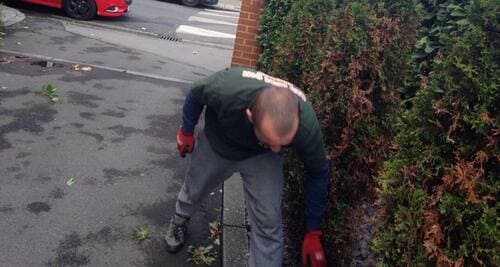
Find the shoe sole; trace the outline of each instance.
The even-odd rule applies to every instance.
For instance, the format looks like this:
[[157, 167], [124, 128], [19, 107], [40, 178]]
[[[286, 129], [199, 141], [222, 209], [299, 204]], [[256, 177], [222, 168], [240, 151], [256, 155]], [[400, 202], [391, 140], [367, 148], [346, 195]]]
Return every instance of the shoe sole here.
[[183, 244], [182, 244], [178, 246], [170, 246], [166, 241], [165, 239], [165, 244], [167, 252], [172, 253], [177, 253], [182, 250], [183, 246]]

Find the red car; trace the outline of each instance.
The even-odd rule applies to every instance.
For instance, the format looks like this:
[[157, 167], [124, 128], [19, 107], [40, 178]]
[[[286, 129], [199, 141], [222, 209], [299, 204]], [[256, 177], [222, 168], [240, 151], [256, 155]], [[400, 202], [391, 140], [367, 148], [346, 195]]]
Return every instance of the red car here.
[[92, 18], [96, 15], [102, 16], [115, 17], [120, 16], [128, 12], [130, 6], [133, 0], [24, 0], [22, 1], [38, 4], [59, 8], [63, 8], [63, 9], [67, 15], [75, 19], [83, 20], [87, 20]]

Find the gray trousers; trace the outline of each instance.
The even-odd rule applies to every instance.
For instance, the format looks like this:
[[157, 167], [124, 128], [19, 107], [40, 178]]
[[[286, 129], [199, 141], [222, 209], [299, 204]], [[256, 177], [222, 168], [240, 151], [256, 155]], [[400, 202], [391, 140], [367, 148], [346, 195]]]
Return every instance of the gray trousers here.
[[203, 132], [199, 134], [186, 175], [184, 183], [179, 193], [176, 205], [176, 212], [181, 215], [191, 217], [204, 197], [214, 190], [236, 171], [240, 171], [243, 181], [244, 195], [247, 212], [247, 218], [251, 228], [250, 235], [250, 255], [248, 265], [252, 267], [263, 267], [282, 266], [284, 242], [281, 212], [281, 199], [283, 187], [283, 164], [281, 156], [272, 152], [262, 154], [240, 161], [233, 161], [221, 157], [213, 151], [208, 140]]

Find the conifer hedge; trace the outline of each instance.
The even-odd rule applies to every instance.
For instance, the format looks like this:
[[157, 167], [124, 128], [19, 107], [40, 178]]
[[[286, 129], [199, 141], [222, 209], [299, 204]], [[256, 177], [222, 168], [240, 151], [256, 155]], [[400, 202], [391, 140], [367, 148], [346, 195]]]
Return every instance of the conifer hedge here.
[[[324, 246], [331, 265], [345, 265], [350, 263], [350, 247], [353, 232], [351, 212], [364, 197], [379, 203], [379, 222], [382, 226], [372, 245], [381, 266], [420, 265], [499, 265], [499, 223], [497, 197], [499, 191], [498, 142], [500, 136], [498, 107], [499, 103], [499, 0], [452, 1], [448, 0], [392, 1], [358, 0], [270, 0], [261, 17], [260, 32], [261, 54], [260, 69], [293, 82], [304, 90], [313, 104], [321, 124], [327, 148], [331, 177], [330, 201], [324, 227]], [[287, 154], [284, 210], [289, 241], [289, 253], [298, 258], [303, 226], [303, 171], [293, 155]]]
[[397, 154], [389, 159], [378, 177], [380, 192], [387, 210], [385, 228], [374, 242], [374, 247], [381, 257], [381, 262], [391, 266], [426, 264], [442, 266], [500, 266], [500, 228], [498, 195], [500, 187], [499, 174], [499, 145], [500, 71], [499, 67], [500, 55], [500, 1], [475, 0], [471, 1], [421, 1], [424, 8], [424, 16], [418, 30], [417, 41], [412, 61], [413, 66], [412, 75], [408, 77], [404, 103], [407, 107], [400, 119], [400, 129], [395, 142], [399, 148]]

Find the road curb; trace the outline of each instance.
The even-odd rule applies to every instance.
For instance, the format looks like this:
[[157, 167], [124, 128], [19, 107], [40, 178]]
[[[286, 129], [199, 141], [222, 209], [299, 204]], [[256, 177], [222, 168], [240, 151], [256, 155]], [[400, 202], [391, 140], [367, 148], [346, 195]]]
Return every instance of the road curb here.
[[0, 20], [2, 23], [4, 27], [12, 25], [21, 21], [25, 19], [25, 15], [19, 11], [13, 8], [0, 4]]
[[248, 254], [248, 238], [246, 226], [245, 210], [243, 192], [243, 185], [241, 176], [237, 173], [236, 173], [224, 182], [223, 190], [222, 223], [222, 267], [245, 267], [247, 264]]
[[226, 4], [217, 4], [219, 5], [211, 6], [214, 9], [229, 11], [240, 12], [241, 10], [242, 9], [238, 6]]

